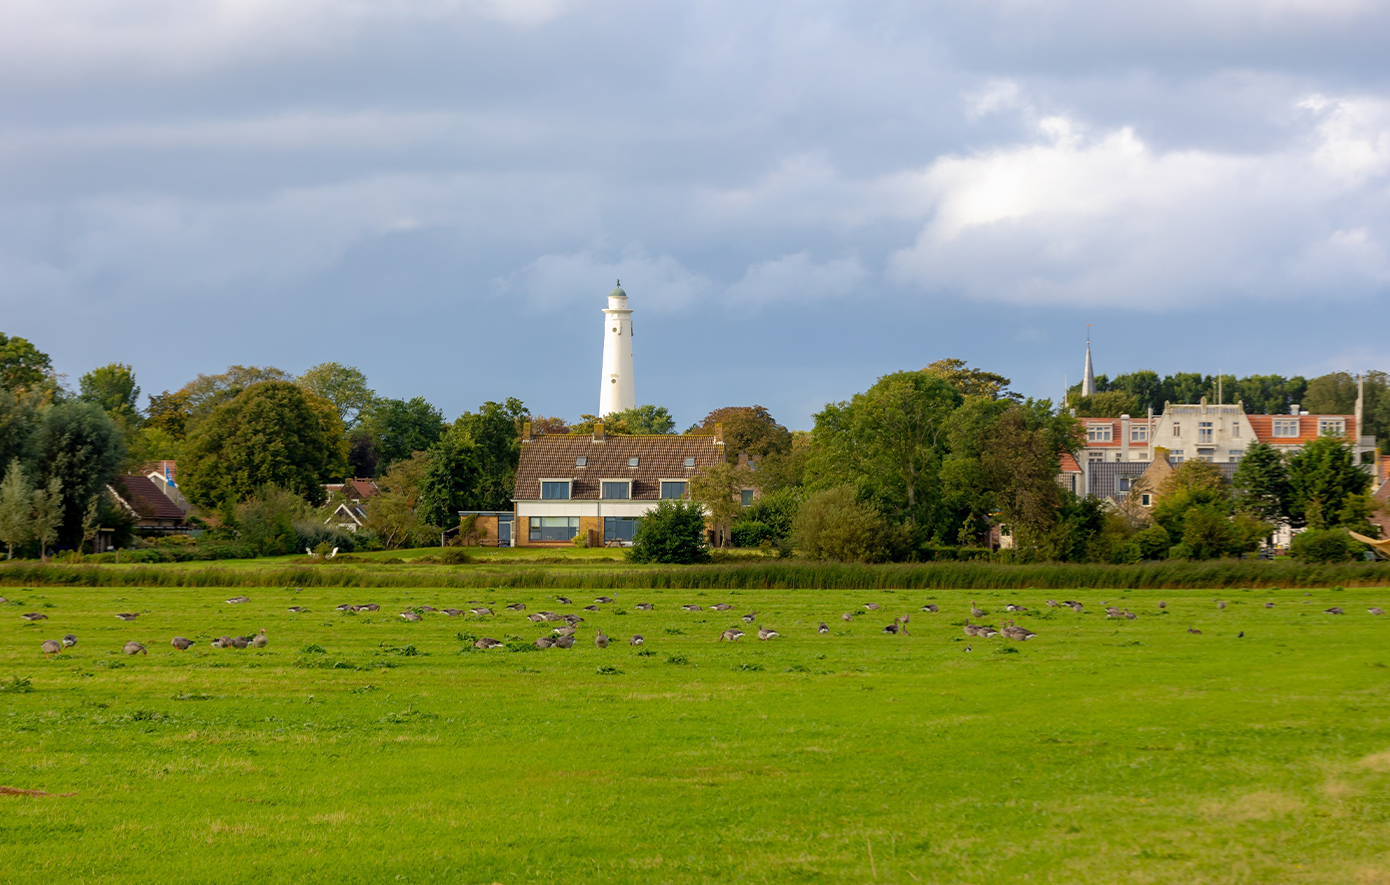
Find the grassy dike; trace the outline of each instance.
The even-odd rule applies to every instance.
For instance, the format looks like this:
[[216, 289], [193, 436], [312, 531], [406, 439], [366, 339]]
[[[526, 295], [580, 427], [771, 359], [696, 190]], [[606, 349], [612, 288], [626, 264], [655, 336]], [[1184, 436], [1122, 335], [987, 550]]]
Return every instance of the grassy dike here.
[[[1390, 869], [1390, 618], [1367, 615], [1369, 605], [1390, 608], [1390, 592], [1380, 588], [1132, 590], [1044, 592], [935, 589], [619, 589], [599, 613], [580, 610], [597, 595], [572, 588], [570, 607], [543, 588], [330, 587], [282, 581], [276, 567], [225, 571], [277, 577], [260, 586], [235, 584], [251, 601], [230, 606], [228, 586], [6, 586], [0, 612], [0, 786], [51, 795], [0, 795], [0, 880], [86, 882], [188, 881], [236, 876], [276, 881], [557, 882], [1387, 882]], [[528, 643], [548, 630], [503, 607], [512, 602], [585, 616], [574, 650], [536, 651]], [[966, 638], [961, 629], [972, 599], [988, 610], [987, 624], [1013, 617], [1039, 635], [1027, 643]], [[468, 607], [476, 600], [494, 608], [491, 618], [397, 617], [407, 606]], [[265, 650], [212, 650], [208, 640], [267, 628]], [[761, 643], [737, 616], [751, 610], [783, 636]], [[46, 661], [38, 645], [71, 632], [77, 647]], [[415, 575], [450, 581], [469, 568], [419, 567]], [[1052, 595], [1084, 601], [1083, 614], [1043, 604]], [[884, 635], [884, 624], [910, 613], [909, 636]], [[716, 641], [720, 631], [737, 624], [751, 634], [736, 644]], [[341, 602], [381, 604], [378, 613], [340, 614]], [[1105, 601], [1138, 613], [1134, 621], [1105, 618]], [[494, 652], [472, 650], [479, 635], [510, 643]], [[131, 638], [148, 644], [148, 657], [120, 654]], [[175, 634], [198, 642], [183, 654], [168, 645]], [[602, 651], [591, 642], [597, 627], [615, 639]], [[33, 610], [50, 616], [32, 626], [19, 616]], [[116, 611], [141, 612], [132, 624], [115, 619]]]

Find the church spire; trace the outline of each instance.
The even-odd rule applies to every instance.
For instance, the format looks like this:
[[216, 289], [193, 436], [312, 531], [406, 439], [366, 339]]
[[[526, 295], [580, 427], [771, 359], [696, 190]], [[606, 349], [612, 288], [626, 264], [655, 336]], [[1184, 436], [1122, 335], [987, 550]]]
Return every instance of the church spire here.
[[1081, 396], [1093, 396], [1096, 392], [1096, 386], [1093, 368], [1090, 344], [1090, 335], [1089, 330], [1091, 324], [1087, 324], [1087, 335], [1085, 361], [1084, 373], [1080, 393]]

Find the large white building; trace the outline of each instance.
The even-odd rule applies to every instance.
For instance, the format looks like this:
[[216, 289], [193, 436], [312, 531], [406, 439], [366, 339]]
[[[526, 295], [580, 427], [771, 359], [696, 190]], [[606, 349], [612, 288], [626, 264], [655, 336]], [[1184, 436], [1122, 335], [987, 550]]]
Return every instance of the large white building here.
[[618, 285], [608, 294], [608, 305], [604, 310], [604, 344], [599, 409], [596, 414], [601, 417], [635, 408], [636, 402], [633, 369], [633, 323], [625, 291]]

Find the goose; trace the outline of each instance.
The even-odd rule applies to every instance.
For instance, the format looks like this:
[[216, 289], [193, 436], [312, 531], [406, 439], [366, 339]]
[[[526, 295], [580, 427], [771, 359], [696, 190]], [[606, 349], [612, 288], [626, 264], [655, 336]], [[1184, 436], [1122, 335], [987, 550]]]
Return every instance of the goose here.
[[544, 621], [551, 622], [564, 620], [563, 616], [557, 613], [546, 611], [540, 613]]
[[1329, 614], [1338, 615], [1345, 614], [1342, 608], [1335, 606], [1329, 608], [1324, 610], [1324, 612]]
[[1010, 603], [1005, 606], [1007, 612], [1021, 612], [1028, 611], [1027, 608], [1017, 604]]
[[711, 605], [711, 610], [723, 612], [732, 609], [731, 605], [724, 603], [718, 603], [712, 606]]
[[1166, 609], [1166, 601], [1158, 601], [1157, 607], [1160, 609]]
[[571, 649], [575, 641], [573, 635], [564, 635], [559, 637], [555, 641], [555, 647], [565, 649]]
[[249, 597], [242, 595], [227, 599], [226, 604], [239, 604], [249, 602]]
[[971, 601], [971, 613], [973, 617], [979, 618], [984, 616], [985, 612], [981, 609], [978, 606], [974, 600]]
[[1220, 610], [1224, 610], [1226, 607], [1225, 601], [1218, 600], [1216, 603], [1216, 607]]
[[255, 636], [253, 638], [251, 642], [252, 646], [257, 649], [264, 649], [268, 644], [268, 638], [266, 634], [265, 628], [261, 628], [260, 632]]
[[735, 641], [744, 636], [746, 634], [742, 630], [735, 628], [731, 628], [726, 630], [721, 634], [720, 639], [722, 641]]
[[929, 603], [922, 607], [921, 611], [932, 613], [938, 613], [940, 609], [938, 605]]
[[818, 633], [823, 634], [829, 634], [829, 628], [826, 623], [822, 621], [819, 625], [817, 629]]
[[572, 600], [564, 596], [557, 596], [556, 599], [560, 604], [569, 605], [573, 604]]
[[1131, 612], [1126, 609], [1122, 614], [1125, 619], [1132, 620], [1136, 619], [1137, 617], [1136, 613]]
[[698, 612], [703, 610], [701, 606], [693, 604], [686, 604], [681, 607], [683, 611], [690, 612]]
[[585, 620], [584, 618], [574, 615], [565, 615], [562, 619], [567, 624], [572, 627]]
[[380, 610], [380, 605], [373, 603], [359, 605], [354, 607], [354, 610], [360, 611], [375, 612]]
[[617, 602], [616, 598], [610, 596], [601, 596], [595, 599], [595, 603], [600, 604], [607, 604]]
[[590, 605], [583, 608], [584, 611], [595, 612], [602, 611], [598, 605]]
[[553, 629], [553, 633], [558, 636], [565, 637], [573, 636], [577, 630], [574, 626], [567, 626]]
[[754, 611], [747, 614], [743, 615], [741, 619], [746, 623], [753, 623], [759, 613], [760, 612]]
[[245, 636], [239, 636], [231, 639], [231, 645], [237, 649], [244, 649], [248, 647], [251, 641]]
[[8, 604], [9, 600], [6, 597], [0, 596], [0, 604]]
[[849, 622], [853, 621], [853, 614], [849, 612], [844, 612], [841, 616], [842, 621]]
[[968, 619], [967, 620], [963, 627], [963, 632], [968, 636], [977, 636], [981, 635], [979, 626], [971, 624]]
[[1046, 605], [1051, 608], [1058, 607], [1059, 603], [1057, 601], [1050, 599], [1046, 600]]
[[758, 631], [758, 639], [765, 641], [778, 637], [780, 634], [776, 631], [763, 625]]
[[196, 643], [183, 637], [176, 637], [172, 639], [171, 644], [174, 648], [181, 651], [185, 651]]
[[525, 603], [514, 603], [506, 606], [507, 610], [515, 612], [525, 611], [527, 607]]
[[609, 637], [604, 634], [600, 627], [597, 631], [594, 641], [594, 643], [598, 649], [606, 649], [609, 644]]
[[230, 644], [230, 638], [227, 638], [225, 642], [223, 638], [215, 638], [210, 642], [210, 647], [218, 649], [229, 646]]
[[75, 646], [77, 642], [77, 637], [73, 634], [67, 634], [62, 639], [62, 643], [65, 648], [69, 648]]
[[866, 610], [873, 611], [879, 610], [882, 607], [876, 603], [871, 602], [863, 604]]
[[306, 611], [305, 607], [297, 606], [293, 606], [288, 609], [288, 612], [294, 614], [302, 613]]
[[538, 613], [531, 613], [526, 616], [528, 620], [534, 623], [541, 623], [548, 620], [544, 614]]
[[122, 612], [124, 613], [118, 613], [114, 616], [123, 621], [133, 621], [139, 617], [138, 613]]
[[419, 611], [426, 613], [435, 613], [439, 610], [431, 606], [425, 605], [418, 606]]
[[494, 615], [493, 611], [489, 608], [483, 607], [470, 609], [470, 613], [479, 616]]
[[447, 616], [454, 617], [464, 613], [462, 610], [455, 608], [447, 608], [442, 610]]
[[534, 644], [537, 649], [548, 649], [554, 647], [556, 643], [556, 638], [549, 636], [542, 636], [536, 640]]
[[43, 653], [48, 657], [61, 653], [63, 650], [63, 646], [58, 640], [44, 640], [41, 646]]
[[639, 634], [634, 634], [629, 641], [630, 646], [640, 646], [644, 644], [644, 638]]
[[334, 610], [341, 611], [348, 611], [355, 610], [355, 606], [349, 603], [345, 603], [336, 606]]
[[31, 622], [36, 622], [42, 620], [48, 619], [48, 616], [44, 614], [36, 612], [30, 612], [22, 615], [21, 617]]
[[1108, 618], [1119, 618], [1123, 617], [1123, 611], [1115, 606], [1107, 606], [1105, 610]]
[[1264, 608], [1269, 609], [1273, 609], [1276, 604], [1271, 601], [1264, 603]]
[[417, 622], [422, 620], [422, 616], [418, 613], [413, 611], [407, 611], [400, 613], [399, 617], [408, 622]]
[[1083, 605], [1079, 602], [1073, 602], [1068, 605], [1077, 613], [1081, 613], [1083, 609]]
[[1368, 613], [1375, 616], [1383, 615], [1384, 611], [1378, 607], [1372, 607], [1368, 609]]
[[898, 634], [898, 624], [895, 622], [884, 627], [882, 632], [889, 634]]
[[474, 647], [483, 650], [488, 650], [503, 647], [504, 643], [489, 637], [483, 637], [474, 642]]
[[131, 656], [138, 654], [147, 655], [146, 647], [138, 642], [134, 641], [128, 641], [124, 647], [124, 654]]
[[1000, 635], [997, 629], [988, 625], [979, 625], [977, 628], [977, 635], [987, 638], [991, 638]]
[[635, 606], [637, 610], [650, 611], [654, 611], [654, 605], [650, 603], [639, 603]]
[[1196, 634], [1201, 635], [1202, 631], [1194, 627], [1190, 627], [1187, 629], [1187, 633], [1192, 634]]

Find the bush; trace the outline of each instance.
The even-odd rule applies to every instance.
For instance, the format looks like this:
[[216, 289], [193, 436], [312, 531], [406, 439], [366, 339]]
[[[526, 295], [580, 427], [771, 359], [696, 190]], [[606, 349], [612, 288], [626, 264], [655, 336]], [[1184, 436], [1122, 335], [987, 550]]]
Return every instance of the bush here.
[[709, 555], [704, 539], [705, 517], [703, 508], [698, 502], [674, 499], [664, 499], [644, 516], [638, 525], [632, 546], [626, 553], [631, 562], [685, 564], [709, 561]]
[[235, 516], [239, 539], [262, 555], [281, 555], [301, 552], [307, 545], [302, 545], [294, 524], [311, 521], [312, 509], [306, 501], [290, 491], [273, 485], [260, 487], [255, 495], [236, 507]]
[[1171, 546], [1168, 551], [1167, 558], [1171, 560], [1191, 560], [1195, 558], [1195, 552], [1192, 547], [1183, 542]]
[[1173, 545], [1169, 533], [1160, 525], [1154, 525], [1137, 532], [1130, 541], [1138, 545], [1143, 559], [1154, 560], [1165, 558]]
[[798, 513], [793, 536], [795, 545], [802, 554], [811, 558], [841, 561], [882, 562], [889, 560], [907, 544], [906, 532], [900, 527], [891, 527], [874, 506], [858, 502], [854, 487], [846, 485], [816, 493], [806, 500]]
[[765, 542], [771, 543], [777, 540], [777, 535], [771, 527], [761, 521], [749, 519], [740, 519], [734, 523], [731, 532], [731, 539], [734, 547], [759, 547]]
[[1110, 561], [1115, 564], [1133, 564], [1144, 560], [1144, 554], [1139, 542], [1131, 541], [1118, 545], [1112, 549]]
[[1291, 541], [1290, 554], [1294, 559], [1305, 562], [1320, 563], [1350, 562], [1363, 558], [1365, 546], [1354, 539], [1345, 531], [1337, 529], [1316, 530], [1310, 529], [1295, 536]]

